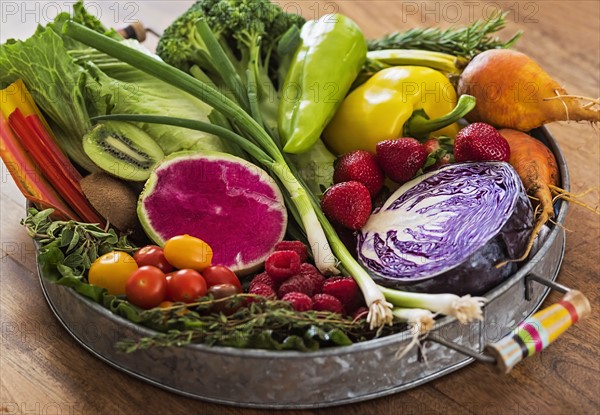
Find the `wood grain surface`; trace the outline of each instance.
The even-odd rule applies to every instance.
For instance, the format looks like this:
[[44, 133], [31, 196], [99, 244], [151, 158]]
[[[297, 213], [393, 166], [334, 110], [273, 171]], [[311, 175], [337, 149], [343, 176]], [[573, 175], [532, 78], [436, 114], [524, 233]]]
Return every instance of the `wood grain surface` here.
[[[19, 222], [24, 213], [24, 201], [2, 164], [0, 215], [1, 270], [0, 275], [0, 414], [254, 414], [262, 411], [216, 405], [181, 397], [136, 380], [102, 363], [76, 343], [58, 323], [45, 302], [36, 276], [34, 246]], [[370, 414], [600, 414], [600, 380], [599, 365], [600, 321], [598, 317], [600, 286], [600, 218], [586, 209], [571, 205], [566, 223], [567, 243], [565, 259], [558, 280], [561, 284], [584, 291], [593, 307], [592, 316], [572, 328], [546, 350], [520, 364], [508, 375], [496, 375], [485, 365], [476, 363], [445, 377], [409, 391], [361, 403], [323, 410], [291, 411], [287, 413]], [[516, 47], [536, 60], [572, 93], [600, 97], [600, 1], [499, 1], [495, 2], [353, 1], [327, 2], [297, 1], [279, 3], [299, 9], [308, 18], [339, 10], [355, 19], [370, 38], [390, 31], [417, 26], [444, 26], [466, 23], [499, 7], [512, 11], [503, 38], [520, 29], [526, 32]], [[586, 124], [554, 123], [550, 127], [567, 159], [573, 193], [579, 193], [591, 188], [600, 189], [600, 138], [598, 129]], [[101, 6], [113, 14], [101, 16], [106, 23], [118, 26], [127, 17], [140, 20], [159, 31], [191, 3], [161, 1], [107, 2]], [[29, 35], [37, 22], [49, 18], [44, 14], [55, 13], [47, 5], [52, 2], [3, 2], [0, 32], [3, 42], [7, 37]], [[582, 199], [593, 207], [598, 207], [598, 192]], [[553, 292], [544, 305], [555, 302], [561, 297]], [[23, 15], [23, 6], [35, 11]], [[151, 46], [156, 42], [150, 38], [147, 43]]]

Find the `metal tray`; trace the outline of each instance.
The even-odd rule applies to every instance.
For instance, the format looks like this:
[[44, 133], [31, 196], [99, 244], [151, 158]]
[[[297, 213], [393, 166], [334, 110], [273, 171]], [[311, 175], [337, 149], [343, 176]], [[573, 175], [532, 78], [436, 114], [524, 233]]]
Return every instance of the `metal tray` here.
[[[432, 334], [440, 341], [425, 341], [423, 351], [416, 348], [401, 359], [395, 358], [396, 352], [411, 342], [412, 334], [408, 331], [348, 346], [324, 349], [316, 352], [274, 351], [213, 347], [197, 344], [180, 347], [158, 348], [126, 354], [117, 352], [113, 347], [118, 340], [140, 338], [152, 335], [154, 331], [132, 323], [65, 287], [54, 285], [40, 275], [40, 282], [48, 304], [62, 325], [83, 347], [108, 364], [137, 378], [179, 394], [216, 403], [247, 407], [300, 409], [332, 406], [357, 402], [392, 394], [412, 388], [453, 372], [473, 362], [486, 344], [500, 340], [539, 308], [550, 288], [537, 284], [530, 284], [530, 280], [543, 278], [551, 282], [556, 279], [564, 256], [565, 232], [561, 226], [553, 226], [536, 252], [512, 277], [485, 295], [488, 301], [484, 309], [484, 321], [462, 326], [453, 318], [439, 319]], [[569, 191], [569, 178], [566, 163], [555, 140], [545, 127], [531, 133], [548, 145], [556, 157], [561, 175], [561, 186]], [[564, 224], [568, 205], [562, 201], [557, 204], [557, 224]]]

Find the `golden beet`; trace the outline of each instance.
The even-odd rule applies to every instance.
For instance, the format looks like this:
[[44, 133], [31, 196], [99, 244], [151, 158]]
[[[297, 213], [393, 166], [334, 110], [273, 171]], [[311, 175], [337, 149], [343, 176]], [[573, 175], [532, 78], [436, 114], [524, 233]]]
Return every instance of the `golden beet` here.
[[477, 101], [476, 107], [465, 117], [471, 122], [486, 122], [498, 128], [509, 128], [524, 131], [528, 131], [554, 121], [587, 121], [596, 122], [600, 121], [600, 112], [592, 107], [598, 100], [571, 96], [534, 61], [523, 53], [507, 49], [492, 49], [477, 55], [467, 66], [459, 79], [458, 88], [459, 95], [465, 94], [475, 96]]

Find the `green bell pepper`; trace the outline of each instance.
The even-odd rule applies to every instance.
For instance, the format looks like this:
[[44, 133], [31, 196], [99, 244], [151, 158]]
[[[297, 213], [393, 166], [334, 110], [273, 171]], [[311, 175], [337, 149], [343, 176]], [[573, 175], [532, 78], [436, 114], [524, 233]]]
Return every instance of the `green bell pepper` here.
[[306, 153], [319, 139], [321, 134], [350, 89], [366, 60], [367, 44], [365, 37], [356, 23], [349, 18], [340, 14], [329, 14], [318, 20], [309, 21], [304, 24], [301, 31], [301, 43], [293, 59], [283, 85], [278, 117], [278, 128], [285, 152], [295, 154]]

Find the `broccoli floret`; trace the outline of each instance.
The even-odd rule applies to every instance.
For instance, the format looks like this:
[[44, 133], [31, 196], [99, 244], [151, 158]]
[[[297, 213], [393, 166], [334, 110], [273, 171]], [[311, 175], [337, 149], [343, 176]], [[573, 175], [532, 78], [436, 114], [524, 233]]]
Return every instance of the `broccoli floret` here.
[[[199, 0], [166, 29], [158, 44], [157, 53], [165, 62], [182, 70], [203, 78], [208, 77], [213, 84], [230, 96], [232, 91], [232, 73], [221, 67], [216, 67], [204, 40], [197, 28], [197, 23], [201, 18], [205, 21], [231, 63], [236, 74], [235, 79], [240, 79], [235, 84], [247, 90], [251, 80], [256, 81], [258, 105], [265, 128], [271, 133], [276, 135], [279, 94], [287, 70], [287, 66], [295, 50], [293, 42], [289, 42], [289, 38], [295, 36], [299, 38], [299, 30], [306, 20], [302, 16], [286, 13], [277, 5], [267, 0]], [[281, 38], [286, 38], [286, 48], [279, 47]], [[242, 105], [244, 100], [242, 96], [237, 102]]]
[[277, 43], [284, 33], [292, 26], [301, 27], [305, 21], [302, 16], [286, 13], [277, 5], [267, 0], [199, 0], [166, 29], [158, 44], [157, 53], [164, 61], [187, 72], [194, 64], [210, 74], [215, 70], [208, 61], [209, 56], [204, 43], [196, 28], [196, 23], [199, 19], [204, 18], [238, 72], [239, 76], [244, 80], [252, 56], [257, 54], [261, 61], [256, 63], [263, 73], [257, 74], [260, 80], [271, 74], [270, 78], [277, 84], [283, 81], [276, 79], [277, 72], [271, 63], [275, 64], [280, 60], [277, 51]]

